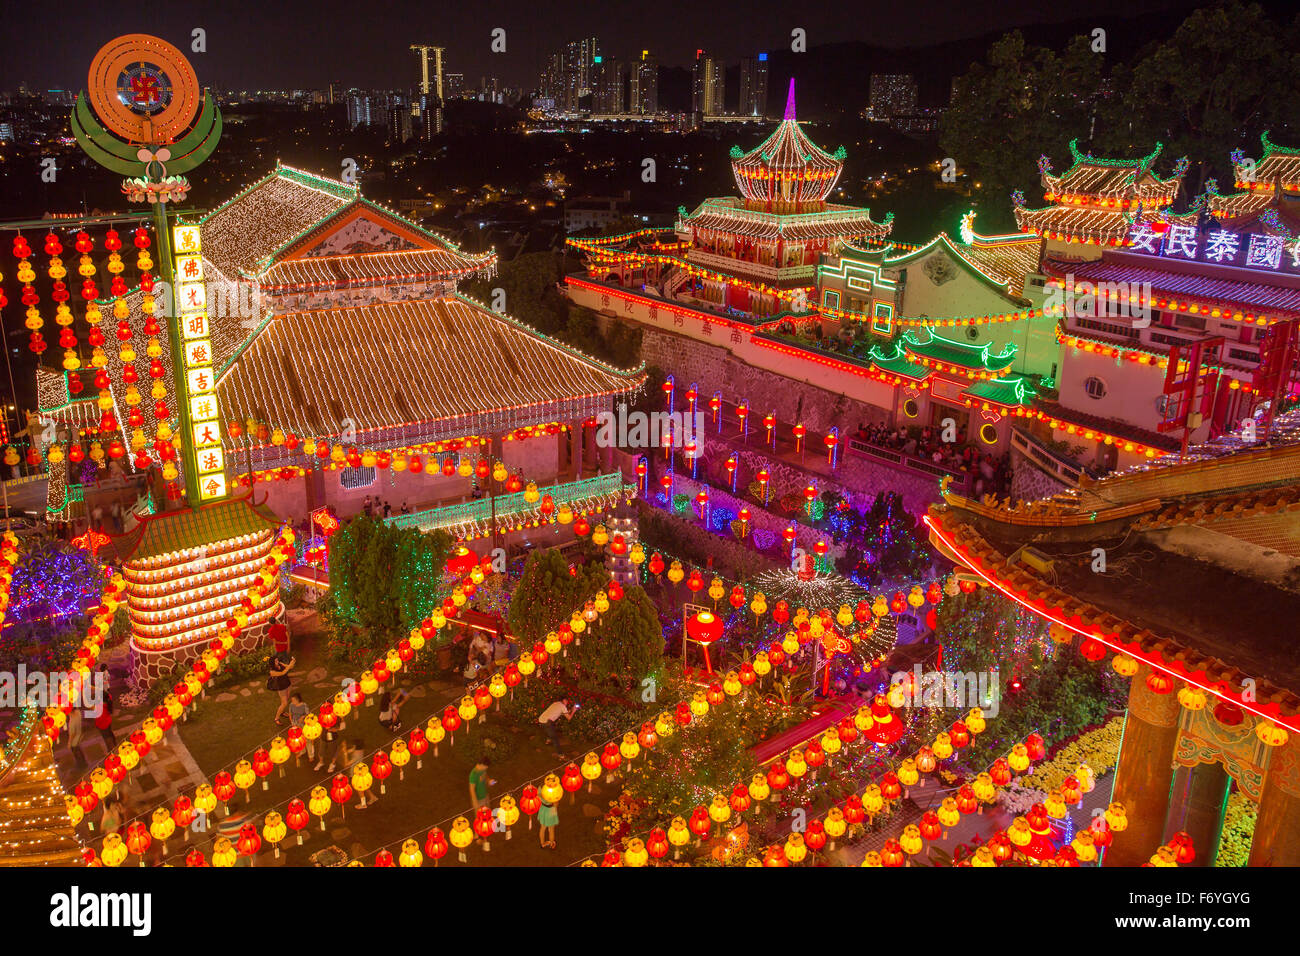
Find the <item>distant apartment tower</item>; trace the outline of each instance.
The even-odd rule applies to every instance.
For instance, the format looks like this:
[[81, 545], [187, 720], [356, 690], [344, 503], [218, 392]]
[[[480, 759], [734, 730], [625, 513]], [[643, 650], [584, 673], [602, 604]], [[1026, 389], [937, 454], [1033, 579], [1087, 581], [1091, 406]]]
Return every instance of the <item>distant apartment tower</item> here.
[[742, 58], [741, 63], [738, 113], [743, 116], [762, 117], [766, 114], [768, 74], [768, 53], [760, 53], [753, 57]]
[[915, 79], [911, 74], [873, 74], [870, 78], [870, 110], [873, 120], [887, 120], [896, 115], [914, 113], [917, 107], [917, 87]]
[[444, 48], [426, 44], [412, 44], [409, 49], [420, 56], [421, 77], [419, 87], [420, 96], [418, 101], [421, 137], [426, 140], [437, 134], [442, 132], [443, 124], [444, 81], [443, 60]]
[[622, 63], [614, 58], [597, 56], [593, 68], [592, 82], [593, 86], [592, 112], [599, 114], [618, 114], [624, 112], [624, 72]]
[[393, 144], [402, 144], [413, 138], [413, 120], [411, 108], [403, 103], [398, 103], [387, 108], [388, 143]]
[[657, 58], [648, 51], [642, 51], [640, 59], [629, 68], [629, 112], [644, 115], [655, 115], [658, 111], [658, 67]]
[[446, 73], [444, 76], [444, 99], [460, 97], [463, 93], [465, 87], [463, 73]]
[[347, 118], [348, 126], [353, 129], [363, 125], [370, 125], [372, 121], [371, 107], [371, 95], [352, 91], [347, 98]]
[[723, 61], [709, 56], [701, 49], [697, 49], [693, 71], [692, 104], [692, 112], [701, 116], [719, 115], [724, 112], [725, 92], [725, 67]]

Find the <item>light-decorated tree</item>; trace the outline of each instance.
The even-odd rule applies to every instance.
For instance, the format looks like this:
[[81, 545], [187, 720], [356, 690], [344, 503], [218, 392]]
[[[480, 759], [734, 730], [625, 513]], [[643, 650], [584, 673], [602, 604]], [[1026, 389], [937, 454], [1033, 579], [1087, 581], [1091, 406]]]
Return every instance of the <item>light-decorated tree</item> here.
[[636, 586], [626, 590], [621, 600], [613, 601], [596, 626], [583, 635], [582, 642], [571, 647], [565, 662], [576, 683], [585, 688], [638, 700], [643, 689], [652, 687], [660, 680], [665, 642], [656, 607], [642, 587]]
[[441, 530], [425, 534], [413, 529], [402, 529], [359, 515], [330, 539], [330, 589], [321, 609], [340, 648], [386, 646], [409, 632], [442, 601], [441, 589], [429, 583], [440, 581], [452, 546], [450, 536]]
[[602, 563], [571, 564], [559, 551], [548, 549], [532, 552], [526, 561], [523, 573], [511, 596], [508, 620], [511, 630], [521, 642], [527, 645], [543, 640], [548, 632], [565, 622], [601, 589], [609, 583], [608, 573]]

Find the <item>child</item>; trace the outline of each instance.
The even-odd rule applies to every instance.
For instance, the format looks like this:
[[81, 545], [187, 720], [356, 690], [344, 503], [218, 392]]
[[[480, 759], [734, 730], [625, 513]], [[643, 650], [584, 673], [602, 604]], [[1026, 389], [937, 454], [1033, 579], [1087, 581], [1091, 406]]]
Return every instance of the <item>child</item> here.
[[[291, 727], [301, 729], [310, 710], [299, 692], [295, 691], [290, 696], [290, 703], [288, 711]], [[309, 760], [315, 756], [315, 741], [307, 741], [307, 753]]]
[[558, 810], [556, 804], [542, 801], [538, 814], [540, 847], [545, 848], [556, 849], [555, 837], [555, 828], [558, 823]]

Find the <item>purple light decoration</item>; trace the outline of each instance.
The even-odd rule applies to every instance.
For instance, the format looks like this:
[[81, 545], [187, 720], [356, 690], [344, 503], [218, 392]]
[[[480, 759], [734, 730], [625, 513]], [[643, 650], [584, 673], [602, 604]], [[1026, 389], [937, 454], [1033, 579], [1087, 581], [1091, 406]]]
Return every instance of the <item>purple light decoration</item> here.
[[797, 121], [796, 110], [795, 85], [795, 80], [792, 76], [789, 85], [787, 99], [783, 120], [793, 122]]

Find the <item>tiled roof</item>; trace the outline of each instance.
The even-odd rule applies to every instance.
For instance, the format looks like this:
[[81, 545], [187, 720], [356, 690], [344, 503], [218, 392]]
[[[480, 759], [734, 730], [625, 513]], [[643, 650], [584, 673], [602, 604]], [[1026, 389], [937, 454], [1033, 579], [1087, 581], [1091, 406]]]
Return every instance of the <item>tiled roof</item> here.
[[990, 402], [1009, 407], [1026, 406], [1032, 403], [1036, 393], [1029, 380], [1021, 376], [1006, 377], [979, 381], [964, 389], [963, 394], [978, 402]]
[[1070, 196], [1086, 196], [1110, 199], [1123, 198], [1168, 203], [1178, 192], [1185, 163], [1180, 163], [1174, 174], [1163, 180], [1153, 174], [1150, 168], [1162, 151], [1162, 145], [1158, 143], [1152, 152], [1146, 156], [1131, 160], [1104, 159], [1080, 152], [1075, 141], [1071, 141], [1070, 148], [1074, 162], [1072, 166], [1059, 176], [1055, 176], [1043, 168], [1042, 183], [1052, 199]]
[[746, 209], [742, 200], [725, 198], [706, 200], [683, 222], [691, 228], [718, 231], [760, 239], [783, 238], [789, 240], [861, 236], [882, 237], [888, 234], [892, 226], [892, 222], [878, 223], [872, 220], [868, 209], [830, 204], [817, 213], [776, 214]]
[[917, 381], [923, 381], [931, 376], [932, 370], [920, 363], [912, 361], [901, 347], [896, 344], [892, 354], [881, 353], [878, 347], [873, 347], [869, 354], [873, 366], [886, 373], [905, 377]]
[[1300, 277], [1269, 275], [1269, 283], [1215, 277], [1204, 274], [1215, 267], [1197, 263], [1196, 271], [1185, 272], [1103, 260], [1083, 263], [1059, 263], [1050, 261], [1044, 265], [1054, 275], [1072, 274], [1076, 280], [1084, 279], [1096, 282], [1122, 282], [1134, 287], [1142, 287], [1149, 283], [1154, 291], [1240, 305], [1245, 307], [1300, 315]]
[[120, 561], [138, 561], [262, 531], [273, 531], [281, 520], [265, 506], [253, 504], [249, 495], [197, 507], [145, 516], [131, 531], [111, 538], [111, 546]]
[[202, 219], [202, 244], [205, 258], [225, 276], [232, 279], [249, 270], [263, 257], [324, 218], [356, 200], [358, 195], [356, 187], [279, 166], [272, 173]]
[[532, 423], [519, 418], [544, 414], [529, 408], [557, 402], [577, 402], [608, 408], [609, 396], [635, 389], [644, 381], [644, 374], [612, 369], [524, 326], [458, 296], [276, 315], [226, 371], [217, 385], [223, 412], [232, 419], [251, 417], [302, 435], [340, 435], [349, 419], [357, 431], [402, 427], [451, 419], [462, 420], [462, 434], [499, 431], [509, 417], [509, 429]]
[[1122, 212], [1083, 207], [1051, 206], [1039, 209], [1015, 208], [1014, 213], [1018, 227], [1023, 231], [1049, 237], [1066, 236], [1072, 238], [1091, 238], [1107, 245], [1118, 245], [1126, 242], [1131, 224]]
[[1045, 399], [1040, 396], [1037, 400], [1037, 405], [1044, 415], [1074, 425], [1096, 430], [1114, 437], [1142, 444], [1168, 452], [1177, 451], [1180, 446], [1180, 441], [1171, 435], [1158, 433], [1112, 418], [1096, 415], [1065, 407]]
[[1001, 371], [1009, 368], [1014, 360], [1016, 349], [1010, 344], [1003, 353], [992, 353], [991, 343], [976, 345], [946, 339], [931, 331], [926, 339], [922, 340], [916, 332], [908, 331], [901, 338], [902, 345], [910, 355], [919, 356], [940, 363], [984, 371]]
[[977, 268], [996, 279], [1009, 284], [1011, 291], [1018, 295], [1023, 293], [1023, 286], [1026, 276], [1037, 271], [1041, 242], [1038, 236], [1030, 234], [1022, 238], [999, 237], [995, 240], [976, 236], [971, 244], [953, 243], [953, 247]]
[[400, 251], [294, 259], [277, 262], [257, 278], [263, 289], [311, 286], [332, 286], [342, 283], [383, 280], [404, 281], [455, 279], [490, 267], [495, 262], [496, 254], [473, 255], [451, 250], [415, 249]]
[[833, 189], [843, 167], [842, 155], [832, 155], [819, 147], [799, 128], [795, 108], [795, 89], [793, 78], [790, 82], [784, 118], [773, 133], [759, 146], [747, 153], [733, 155], [732, 168], [738, 187], [744, 196], [754, 202], [791, 201], [801, 203], [820, 203]]

